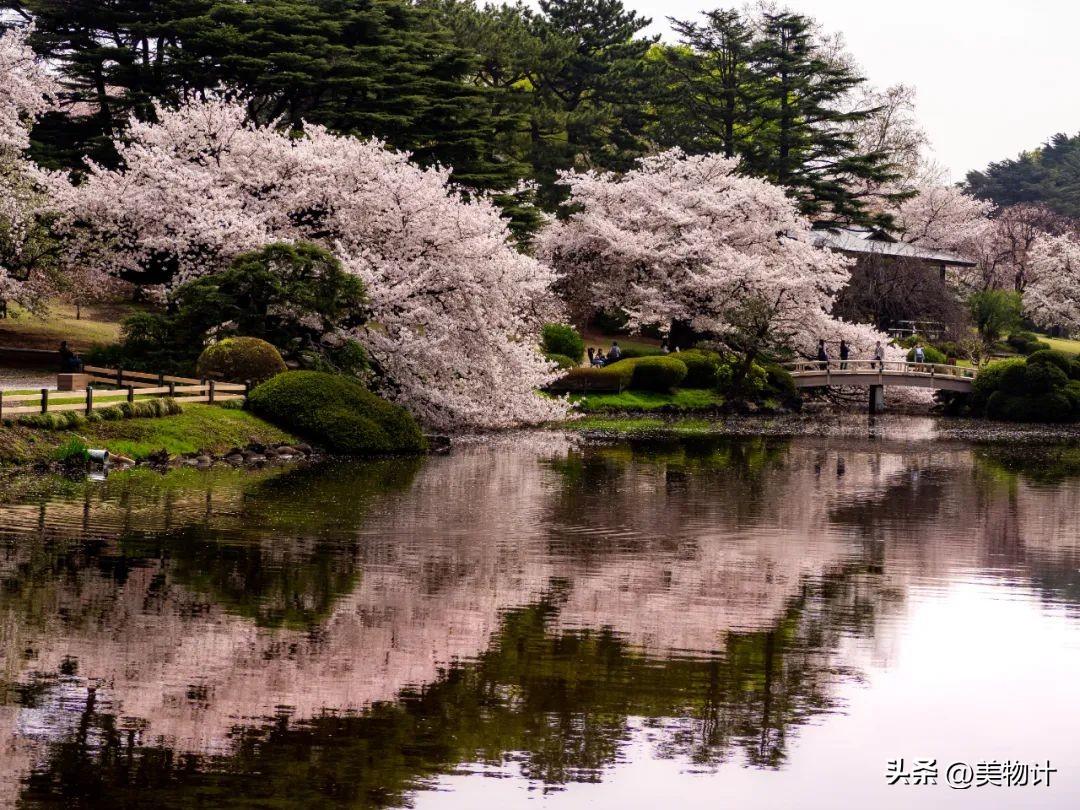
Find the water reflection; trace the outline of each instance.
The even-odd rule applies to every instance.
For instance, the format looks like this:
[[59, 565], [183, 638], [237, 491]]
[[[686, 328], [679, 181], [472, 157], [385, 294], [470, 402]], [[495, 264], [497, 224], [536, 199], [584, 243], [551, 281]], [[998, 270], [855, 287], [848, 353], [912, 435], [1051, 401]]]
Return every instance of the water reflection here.
[[[572, 785], [607, 785], [625, 762], [680, 762], [684, 779], [731, 778], [743, 766], [772, 777], [753, 791], [764, 807], [792, 804], [798, 794], [786, 780], [829, 750], [799, 740], [808, 727], [830, 729], [865, 716], [850, 705], [887, 692], [888, 673], [902, 672], [915, 615], [950, 604], [959, 587], [966, 598], [1041, 605], [1050, 621], [1076, 631], [1080, 593], [1080, 482], [1063, 461], [1051, 476], [998, 452], [936, 442], [920, 425], [915, 438], [703, 439], [687, 444], [587, 446], [558, 435], [537, 434], [461, 448], [448, 457], [250, 473], [178, 471], [165, 477], [136, 472], [96, 482], [33, 479], [13, 481], [0, 505], [0, 649], [3, 654], [0, 801], [30, 805], [390, 806], [455, 795], [468, 807], [468, 774], [496, 775], [573, 800]], [[1080, 675], [1076, 643], [1052, 650], [1063, 679]], [[876, 788], [886, 757], [870, 733], [859, 745], [881, 755], [870, 778]], [[452, 785], [461, 793], [424, 793], [426, 787]], [[1072, 449], [1043, 448], [1066, 462]]]

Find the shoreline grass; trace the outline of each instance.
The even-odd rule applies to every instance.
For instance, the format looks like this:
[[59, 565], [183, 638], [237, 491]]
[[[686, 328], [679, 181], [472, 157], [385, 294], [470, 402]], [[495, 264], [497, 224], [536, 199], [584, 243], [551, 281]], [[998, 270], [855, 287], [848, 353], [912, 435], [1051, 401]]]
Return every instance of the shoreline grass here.
[[692, 413], [696, 411], [713, 412], [720, 410], [725, 404], [725, 397], [710, 389], [679, 389], [669, 394], [634, 390], [625, 390], [619, 393], [599, 393], [570, 395], [570, 401], [579, 413], [618, 413], [659, 412]]
[[0, 465], [26, 465], [51, 460], [59, 448], [73, 437], [80, 437], [88, 447], [108, 449], [111, 453], [141, 460], [163, 450], [174, 456], [201, 451], [220, 454], [236, 446], [242, 446], [254, 440], [266, 444], [299, 442], [297, 437], [276, 427], [245, 410], [200, 404], [187, 404], [178, 415], [150, 418], [137, 418], [89, 423], [73, 429], [46, 430], [13, 423], [9, 426], [0, 426]]

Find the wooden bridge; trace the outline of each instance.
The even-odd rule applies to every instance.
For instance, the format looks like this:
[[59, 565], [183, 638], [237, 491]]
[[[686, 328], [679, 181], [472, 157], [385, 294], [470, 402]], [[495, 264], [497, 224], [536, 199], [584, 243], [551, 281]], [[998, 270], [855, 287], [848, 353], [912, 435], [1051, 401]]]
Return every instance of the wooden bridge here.
[[883, 408], [883, 386], [905, 386], [970, 393], [978, 372], [976, 368], [939, 364], [897, 361], [856, 360], [835, 361], [804, 361], [786, 364], [787, 370], [791, 373], [798, 388], [822, 387], [865, 387], [869, 389], [871, 413]]

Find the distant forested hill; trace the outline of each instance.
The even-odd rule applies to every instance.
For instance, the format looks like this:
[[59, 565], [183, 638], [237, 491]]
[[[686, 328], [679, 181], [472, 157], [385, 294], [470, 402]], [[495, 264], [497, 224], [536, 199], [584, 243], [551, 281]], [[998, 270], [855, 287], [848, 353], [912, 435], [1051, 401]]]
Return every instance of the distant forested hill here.
[[1022, 153], [1016, 158], [991, 163], [985, 170], [969, 172], [966, 179], [967, 189], [977, 197], [990, 200], [1001, 207], [1019, 203], [1042, 203], [1061, 215], [1080, 218], [1080, 134], [1071, 137], [1060, 132], [1037, 150]]

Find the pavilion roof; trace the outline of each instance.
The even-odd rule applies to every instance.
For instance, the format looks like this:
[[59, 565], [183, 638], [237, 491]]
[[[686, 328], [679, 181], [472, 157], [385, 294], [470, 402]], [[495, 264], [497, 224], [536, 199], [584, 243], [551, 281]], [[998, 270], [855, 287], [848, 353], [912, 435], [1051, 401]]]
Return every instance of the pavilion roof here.
[[815, 243], [819, 246], [826, 247], [846, 253], [858, 255], [880, 255], [919, 260], [934, 264], [973, 267], [977, 263], [954, 253], [927, 249], [899, 241], [886, 231], [879, 229], [848, 227], [837, 227], [814, 231]]

